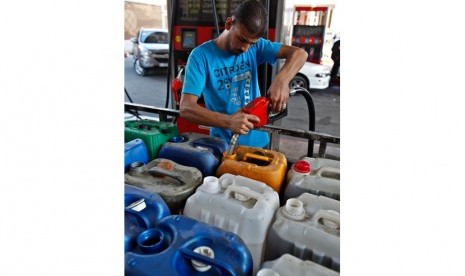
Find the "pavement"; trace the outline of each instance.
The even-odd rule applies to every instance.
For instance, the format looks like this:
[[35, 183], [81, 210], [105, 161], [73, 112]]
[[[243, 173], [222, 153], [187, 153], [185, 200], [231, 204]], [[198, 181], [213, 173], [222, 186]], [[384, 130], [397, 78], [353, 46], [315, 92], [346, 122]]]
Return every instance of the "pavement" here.
[[[313, 102], [315, 110], [315, 132], [336, 137], [340, 137], [340, 87], [336, 85], [331, 85], [330, 87], [320, 90], [312, 89], [310, 92]], [[288, 105], [288, 115], [276, 124], [286, 128], [294, 129], [309, 130], [309, 120], [310, 116], [305, 98], [300, 95], [296, 95], [289, 98]], [[303, 157], [307, 156], [308, 140], [291, 136], [284, 135], [280, 135], [279, 142], [279, 147], [276, 149], [285, 154], [290, 162], [295, 162]], [[340, 145], [336, 144], [328, 143], [326, 149], [326, 154], [325, 158], [340, 160]], [[319, 143], [315, 140], [314, 149], [314, 157], [318, 153]]]

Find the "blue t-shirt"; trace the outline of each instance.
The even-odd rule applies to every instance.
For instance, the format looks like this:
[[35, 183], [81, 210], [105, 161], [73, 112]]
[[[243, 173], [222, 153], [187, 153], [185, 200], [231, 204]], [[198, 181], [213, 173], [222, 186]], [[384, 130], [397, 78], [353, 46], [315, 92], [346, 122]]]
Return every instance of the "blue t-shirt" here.
[[[250, 46], [247, 52], [237, 55], [231, 54], [217, 47], [213, 40], [208, 41], [197, 47], [190, 53], [187, 64], [183, 87], [183, 93], [192, 94], [199, 97], [203, 95], [205, 104], [208, 109], [217, 112], [230, 115], [236, 112], [241, 108], [254, 99], [261, 96], [258, 83], [258, 79], [257, 66], [265, 62], [274, 65], [277, 60], [276, 56], [282, 44], [277, 42], [272, 42], [266, 39], [260, 38], [257, 43]], [[264, 147], [268, 145], [269, 141], [268, 133], [263, 131], [253, 130], [246, 135], [240, 135], [238, 141], [238, 145], [246, 145], [254, 147]], [[212, 127], [210, 131], [211, 136], [219, 137], [229, 142], [232, 136], [231, 131], [227, 129]]]

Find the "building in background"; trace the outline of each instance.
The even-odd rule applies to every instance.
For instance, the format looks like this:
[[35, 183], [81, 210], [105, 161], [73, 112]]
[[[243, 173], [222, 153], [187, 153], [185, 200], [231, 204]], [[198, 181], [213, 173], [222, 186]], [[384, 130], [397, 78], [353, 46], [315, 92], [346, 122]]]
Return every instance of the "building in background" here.
[[150, 28], [157, 28], [166, 29], [168, 28], [167, 21], [167, 15], [166, 0], [139, 0], [137, 1], [125, 1], [124, 4], [124, 29], [124, 39], [128, 40], [132, 37], [136, 36], [137, 32], [141, 27]]
[[[336, 8], [336, 0], [285, 0], [285, 6], [283, 14], [283, 24], [281, 34], [281, 38], [276, 38], [288, 45], [292, 45], [292, 34], [294, 22], [295, 10], [295, 6], [324, 7], [328, 7], [328, 12], [322, 18], [319, 13], [314, 15], [310, 12], [302, 24], [307, 25], [320, 25], [324, 19], [325, 32], [320, 63], [332, 65], [331, 54], [331, 50], [334, 36], [339, 34]], [[141, 27], [150, 28], [157, 28], [168, 29], [167, 0], [134, 0], [134, 1], [124, 1], [124, 29], [125, 51], [127, 53], [132, 54], [132, 43], [129, 39], [136, 36]]]

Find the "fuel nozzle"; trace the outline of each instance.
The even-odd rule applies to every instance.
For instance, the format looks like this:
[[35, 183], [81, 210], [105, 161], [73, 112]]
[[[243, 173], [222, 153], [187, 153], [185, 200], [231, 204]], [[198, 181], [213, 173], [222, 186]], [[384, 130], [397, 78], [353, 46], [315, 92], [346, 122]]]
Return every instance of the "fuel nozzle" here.
[[232, 155], [234, 153], [237, 143], [237, 139], [238, 141], [239, 134], [234, 134], [231, 139], [230, 143], [229, 144], [228, 151], [228, 155]]
[[[242, 112], [247, 114], [251, 114], [259, 117], [260, 121], [259, 123], [254, 123], [254, 128], [258, 128], [263, 126], [268, 123], [268, 111], [270, 103], [266, 97], [258, 97], [252, 101], [242, 108]], [[239, 139], [239, 134], [234, 134], [231, 139], [228, 150], [228, 155], [232, 155], [234, 153], [237, 143], [238, 137]]]

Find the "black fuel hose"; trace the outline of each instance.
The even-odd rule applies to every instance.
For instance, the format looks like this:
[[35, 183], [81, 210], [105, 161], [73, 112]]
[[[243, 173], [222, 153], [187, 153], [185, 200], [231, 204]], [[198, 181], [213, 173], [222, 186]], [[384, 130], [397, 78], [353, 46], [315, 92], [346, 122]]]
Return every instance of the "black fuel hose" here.
[[[290, 96], [293, 96], [297, 94], [303, 95], [307, 103], [309, 118], [309, 131], [315, 131], [315, 108], [313, 100], [310, 93], [307, 89], [300, 87], [299, 88], [295, 88], [290, 91]], [[314, 144], [314, 140], [309, 138], [308, 143], [307, 157], [313, 157]]]

